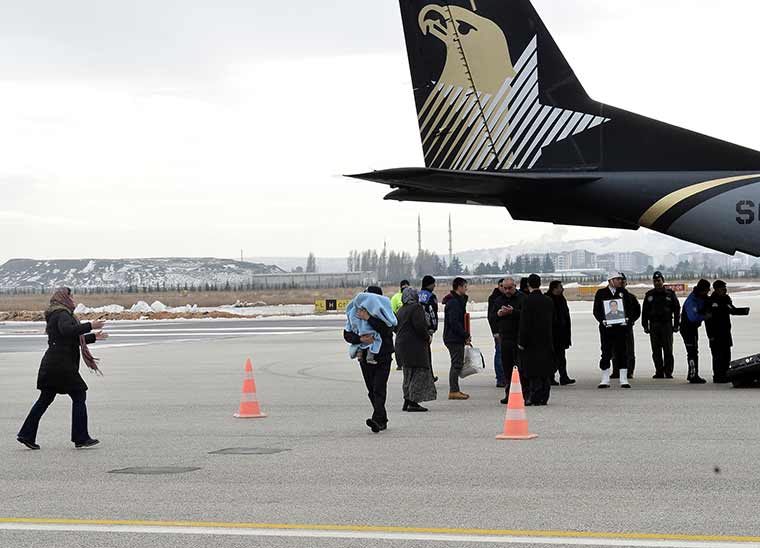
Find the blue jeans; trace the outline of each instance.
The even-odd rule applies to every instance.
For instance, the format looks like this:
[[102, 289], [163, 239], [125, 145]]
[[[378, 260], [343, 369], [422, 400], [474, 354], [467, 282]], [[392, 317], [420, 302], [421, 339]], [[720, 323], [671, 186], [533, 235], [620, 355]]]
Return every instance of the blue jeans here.
[[507, 380], [502, 365], [501, 344], [496, 340], [495, 345], [494, 367], [495, 371], [497, 384], [506, 384]]
[[[48, 390], [42, 390], [39, 398], [33, 406], [17, 437], [35, 443], [40, 420], [57, 395], [56, 392]], [[71, 442], [78, 443], [84, 442], [90, 439], [87, 426], [86, 391], [76, 391], [68, 394], [72, 400], [72, 419]]]

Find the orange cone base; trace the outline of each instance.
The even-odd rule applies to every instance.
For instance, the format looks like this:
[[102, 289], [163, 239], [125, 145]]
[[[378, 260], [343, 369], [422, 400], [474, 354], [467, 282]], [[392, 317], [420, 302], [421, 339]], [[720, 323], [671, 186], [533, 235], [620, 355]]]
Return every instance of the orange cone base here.
[[255, 418], [263, 418], [267, 417], [267, 414], [262, 413], [256, 414], [244, 415], [239, 413], [235, 413], [233, 416], [236, 418], [246, 419]]
[[515, 435], [508, 435], [502, 434], [496, 436], [496, 440], [529, 440], [534, 439], [539, 436], [535, 434]]

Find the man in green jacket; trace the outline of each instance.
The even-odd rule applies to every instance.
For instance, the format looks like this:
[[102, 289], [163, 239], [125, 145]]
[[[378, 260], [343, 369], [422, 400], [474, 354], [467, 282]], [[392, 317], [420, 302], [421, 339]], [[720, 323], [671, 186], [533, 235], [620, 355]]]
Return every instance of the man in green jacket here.
[[402, 295], [405, 288], [410, 287], [410, 282], [407, 280], [402, 280], [400, 283], [400, 289], [397, 293], [392, 296], [391, 301], [392, 309], [394, 314], [398, 314], [398, 310], [402, 307]]

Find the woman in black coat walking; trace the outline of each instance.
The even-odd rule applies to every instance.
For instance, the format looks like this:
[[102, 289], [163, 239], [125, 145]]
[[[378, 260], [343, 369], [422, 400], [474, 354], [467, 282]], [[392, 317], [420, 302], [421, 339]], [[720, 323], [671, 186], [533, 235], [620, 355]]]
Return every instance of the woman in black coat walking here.
[[56, 290], [45, 313], [48, 348], [42, 360], [38, 374], [37, 387], [41, 392], [39, 399], [34, 405], [17, 436], [17, 440], [30, 449], [36, 450], [40, 449], [36, 439], [40, 419], [58, 394], [68, 394], [72, 400], [72, 423], [71, 440], [77, 449], [97, 445], [99, 441], [90, 437], [87, 426], [86, 392], [88, 387], [79, 373], [80, 352], [88, 368], [99, 374], [97, 359], [92, 356], [87, 345], [109, 337], [101, 331], [94, 333], [90, 331], [103, 329], [105, 321], [81, 323], [73, 314], [75, 308], [70, 289], [64, 287]]
[[403, 365], [403, 388], [404, 400], [403, 411], [414, 412], [423, 412], [429, 410], [419, 404], [420, 402], [433, 401], [438, 397], [433, 378], [430, 360], [430, 337], [423, 307], [419, 302], [418, 290], [408, 287], [402, 293], [402, 306], [397, 313], [398, 323], [396, 330], [397, 334], [395, 348], [397, 358]]

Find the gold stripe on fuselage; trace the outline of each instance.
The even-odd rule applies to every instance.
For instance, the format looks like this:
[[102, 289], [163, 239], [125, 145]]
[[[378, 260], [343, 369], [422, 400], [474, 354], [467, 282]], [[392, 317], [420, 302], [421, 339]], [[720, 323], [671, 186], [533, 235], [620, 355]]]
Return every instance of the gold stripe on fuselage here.
[[666, 213], [672, 208], [683, 201], [704, 191], [736, 182], [756, 178], [760, 178], [760, 174], [752, 174], [711, 180], [695, 184], [682, 188], [667, 195], [659, 200], [654, 204], [643, 214], [639, 220], [639, 225], [650, 228]]

